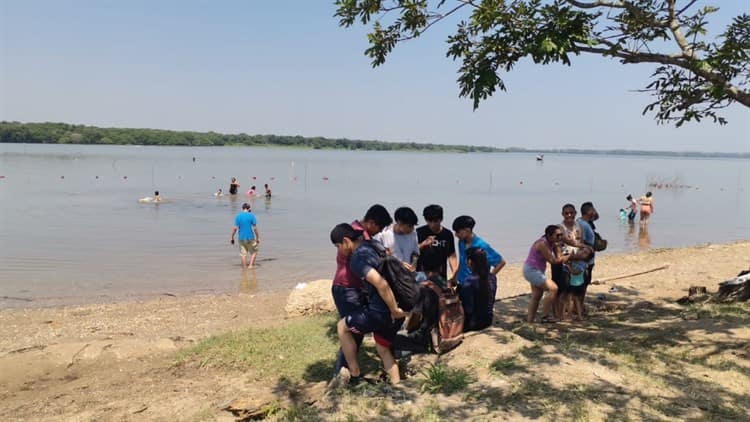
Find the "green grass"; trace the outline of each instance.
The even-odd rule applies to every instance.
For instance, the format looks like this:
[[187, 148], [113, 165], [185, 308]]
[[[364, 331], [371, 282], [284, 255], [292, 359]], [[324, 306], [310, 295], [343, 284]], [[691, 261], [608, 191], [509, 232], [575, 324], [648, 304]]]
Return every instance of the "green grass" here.
[[461, 369], [447, 367], [445, 364], [439, 363], [431, 365], [422, 372], [425, 378], [421, 382], [420, 390], [423, 392], [438, 393], [442, 393], [448, 395], [466, 388], [474, 379], [468, 371]]
[[494, 372], [500, 373], [504, 375], [508, 375], [519, 370], [524, 367], [519, 363], [518, 358], [514, 356], [509, 358], [502, 358], [498, 359], [490, 364], [490, 369]]
[[293, 380], [320, 381], [330, 378], [330, 373], [338, 346], [338, 340], [331, 335], [331, 326], [337, 320], [332, 316], [320, 316], [296, 320], [282, 326], [264, 329], [247, 329], [210, 337], [177, 355], [177, 365], [196, 364], [201, 367], [211, 367], [242, 370], [250, 372], [258, 379], [275, 380], [281, 378], [287, 378]]

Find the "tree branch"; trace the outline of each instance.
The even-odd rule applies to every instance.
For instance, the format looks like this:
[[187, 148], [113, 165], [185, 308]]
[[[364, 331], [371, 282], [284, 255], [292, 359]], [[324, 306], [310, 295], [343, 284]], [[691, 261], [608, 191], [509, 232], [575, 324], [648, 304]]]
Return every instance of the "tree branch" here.
[[637, 52], [625, 50], [616, 50], [597, 47], [592, 47], [585, 45], [576, 45], [579, 51], [606, 56], [613, 56], [621, 59], [622, 63], [626, 64], [643, 63], [656, 63], [677, 66], [703, 78], [707, 81], [724, 89], [728, 97], [750, 108], [750, 92], [745, 91], [734, 85], [721, 75], [701, 67], [698, 63], [686, 57], [682, 54], [672, 55]]
[[681, 30], [680, 23], [675, 10], [675, 4], [676, 0], [668, 0], [669, 22], [669, 28], [675, 38], [675, 41], [678, 45], [685, 56], [689, 58], [695, 58], [695, 52]]
[[617, 8], [626, 8], [626, 4], [623, 2], [613, 2], [598, 0], [591, 3], [587, 3], [575, 0], [566, 0], [566, 2], [576, 7], [584, 9], [591, 9], [600, 7]]
[[450, 10], [444, 14], [438, 15], [418, 33], [406, 37], [400, 38], [397, 41], [399, 42], [413, 39], [427, 31], [430, 27], [451, 15], [462, 8], [466, 6], [470, 6], [477, 7], [470, 1], [465, 1], [461, 0], [459, 5]]

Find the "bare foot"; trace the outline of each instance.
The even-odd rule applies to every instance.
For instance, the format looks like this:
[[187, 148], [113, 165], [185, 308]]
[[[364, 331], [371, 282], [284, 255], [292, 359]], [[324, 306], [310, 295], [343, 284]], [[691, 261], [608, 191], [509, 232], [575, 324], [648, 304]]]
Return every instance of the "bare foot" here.
[[252, 265], [248, 265], [247, 268], [249, 269], [253, 269], [256, 268]]

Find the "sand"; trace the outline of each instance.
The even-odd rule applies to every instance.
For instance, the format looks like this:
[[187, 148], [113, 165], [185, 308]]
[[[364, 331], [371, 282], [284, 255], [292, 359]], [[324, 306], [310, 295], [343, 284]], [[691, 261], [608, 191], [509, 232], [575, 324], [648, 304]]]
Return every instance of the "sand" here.
[[[0, 311], [0, 420], [175, 419], [231, 419], [231, 415], [217, 409], [229, 400], [251, 393], [255, 387], [241, 375], [218, 371], [174, 367], [174, 357], [176, 352], [207, 336], [249, 327], [265, 327], [283, 323], [286, 317], [284, 308], [289, 292], [279, 293], [169, 297], [149, 301], [37, 309], [12, 309]], [[693, 285], [703, 285], [716, 292], [718, 282], [734, 277], [739, 271], [750, 267], [750, 240], [729, 244], [712, 244], [673, 249], [658, 249], [634, 254], [598, 255], [593, 279], [605, 279], [666, 266], [661, 270], [591, 286], [590, 298], [602, 294], [612, 303], [647, 303], [671, 305]], [[500, 273], [497, 311], [502, 313], [494, 330], [509, 331], [523, 319], [524, 299], [529, 287], [521, 276], [520, 265], [510, 265]], [[734, 341], [748, 341], [750, 334], [747, 329], [737, 329], [730, 334]], [[603, 367], [598, 375], [611, 377], [613, 383], [623, 383], [621, 376]], [[746, 376], [726, 388], [739, 391], [748, 387]], [[700, 333], [701, 340], [727, 334]], [[617, 292], [609, 293], [614, 285]]]

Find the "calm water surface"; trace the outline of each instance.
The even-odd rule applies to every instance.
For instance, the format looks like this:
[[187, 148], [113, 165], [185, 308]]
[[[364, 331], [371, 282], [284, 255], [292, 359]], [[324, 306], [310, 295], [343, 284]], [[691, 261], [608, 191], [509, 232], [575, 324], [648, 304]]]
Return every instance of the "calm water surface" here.
[[[561, 205], [592, 200], [601, 214], [597, 229], [611, 242], [607, 253], [750, 238], [750, 161], [738, 159], [692, 159], [657, 157], [562, 155], [547, 154], [542, 165], [529, 154], [474, 154], [320, 151], [227, 147], [209, 148], [0, 144], [0, 205], [0, 307], [41, 306], [148, 297], [155, 295], [288, 289], [297, 283], [333, 276], [335, 251], [327, 236], [332, 225], [361, 217], [371, 203], [383, 203], [391, 212], [403, 204], [413, 207], [421, 219], [421, 209], [430, 202], [444, 205], [448, 227], [456, 216], [469, 213], [478, 221], [476, 232], [490, 242], [510, 262], [519, 262], [547, 224], [559, 223]], [[275, 196], [270, 202], [258, 197], [252, 201], [262, 239], [258, 269], [243, 272], [236, 248], [228, 244], [235, 215], [246, 200], [244, 193], [253, 183], [261, 189], [264, 183], [270, 183]], [[654, 191], [655, 212], [647, 234], [618, 220], [628, 192], [638, 197], [647, 190]], [[242, 196], [217, 198], [212, 195], [219, 187], [227, 191], [230, 177], [238, 177]], [[137, 203], [137, 199], [151, 194], [158, 188], [166, 202], [157, 205]], [[681, 188], [648, 188], [651, 182], [689, 186]]]

